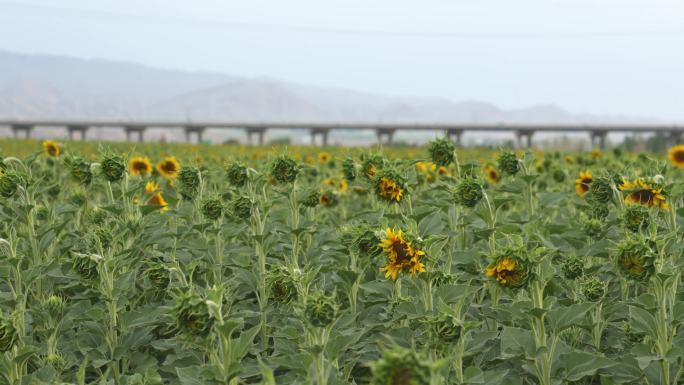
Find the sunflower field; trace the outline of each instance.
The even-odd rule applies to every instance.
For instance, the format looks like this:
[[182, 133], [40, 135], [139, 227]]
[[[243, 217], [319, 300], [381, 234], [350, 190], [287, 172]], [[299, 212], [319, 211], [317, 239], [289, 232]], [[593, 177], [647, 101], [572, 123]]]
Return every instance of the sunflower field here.
[[684, 288], [681, 283], [684, 260], [684, 146], [675, 146], [666, 154], [634, 154], [618, 150], [563, 154], [557, 152], [461, 149], [441, 138], [422, 148], [348, 149], [340, 148], [141, 145], [45, 142], [0, 140], [0, 384], [241, 384], [364, 385], [511, 384], [626, 384], [675, 385], [684, 383]]

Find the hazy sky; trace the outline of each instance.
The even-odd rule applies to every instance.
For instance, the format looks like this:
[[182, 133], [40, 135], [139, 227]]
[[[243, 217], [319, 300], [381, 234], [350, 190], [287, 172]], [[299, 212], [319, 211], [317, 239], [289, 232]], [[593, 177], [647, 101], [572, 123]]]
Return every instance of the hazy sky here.
[[316, 85], [344, 87], [391, 95], [447, 97], [454, 100], [473, 99], [489, 101], [506, 108], [554, 103], [572, 111], [656, 116], [672, 120], [684, 121], [684, 0], [415, 0], [243, 0], [46, 0], [0, 1], [0, 49], [130, 61], [163, 67], [194, 70], [215, 70], [236, 75], [267, 76]]

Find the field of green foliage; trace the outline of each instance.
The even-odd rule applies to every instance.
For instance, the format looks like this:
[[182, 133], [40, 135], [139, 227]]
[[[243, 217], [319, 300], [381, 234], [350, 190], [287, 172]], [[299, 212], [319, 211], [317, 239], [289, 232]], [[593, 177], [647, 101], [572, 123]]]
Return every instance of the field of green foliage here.
[[341, 148], [137, 145], [0, 140], [0, 384], [231, 384], [374, 385], [505, 384], [509, 385], [614, 384], [676, 385], [684, 383], [684, 289], [681, 284], [684, 259], [684, 146], [675, 146], [666, 154], [636, 154], [618, 150], [578, 153], [495, 151], [456, 148], [446, 140], [435, 140], [424, 148], [348, 149]]

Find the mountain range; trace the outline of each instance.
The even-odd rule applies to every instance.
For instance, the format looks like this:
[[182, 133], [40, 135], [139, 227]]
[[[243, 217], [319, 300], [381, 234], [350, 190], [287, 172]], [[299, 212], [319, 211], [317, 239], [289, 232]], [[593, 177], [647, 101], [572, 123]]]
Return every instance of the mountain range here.
[[29, 54], [0, 51], [0, 118], [59, 118], [172, 119], [214, 121], [236, 120], [243, 121], [276, 121], [281, 120], [327, 122], [345, 121], [368, 122], [380, 121], [384, 122], [489, 123], [640, 123], [655, 122], [652, 118], [621, 116], [605, 116], [571, 113], [556, 105], [537, 105], [520, 109], [506, 110], [484, 101], [453, 101], [441, 98], [414, 98], [386, 96], [345, 89], [310, 86], [265, 77], [249, 78], [214, 72], [200, 71], [196, 72], [158, 68], [118, 61], [76, 58], [39, 54]]

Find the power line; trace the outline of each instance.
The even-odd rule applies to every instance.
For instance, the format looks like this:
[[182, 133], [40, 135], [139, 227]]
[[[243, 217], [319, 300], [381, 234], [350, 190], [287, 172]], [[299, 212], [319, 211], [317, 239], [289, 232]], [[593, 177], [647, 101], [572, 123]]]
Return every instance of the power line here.
[[23, 15], [53, 18], [63, 18], [119, 22], [119, 21], [195, 27], [215, 27], [249, 29], [261, 31], [272, 31], [282, 33], [352, 36], [360, 37], [415, 38], [487, 39], [584, 39], [607, 38], [650, 37], [684, 37], [684, 29], [643, 30], [639, 31], [602, 31], [541, 33], [537, 32], [506, 32], [484, 33], [437, 31], [410, 31], [375, 29], [334, 27], [305, 26], [234, 21], [235, 20], [196, 19], [169, 17], [162, 18], [148, 15], [95, 10], [88, 10], [48, 5], [30, 4], [24, 4], [13, 2], [0, 2], [5, 11]]

